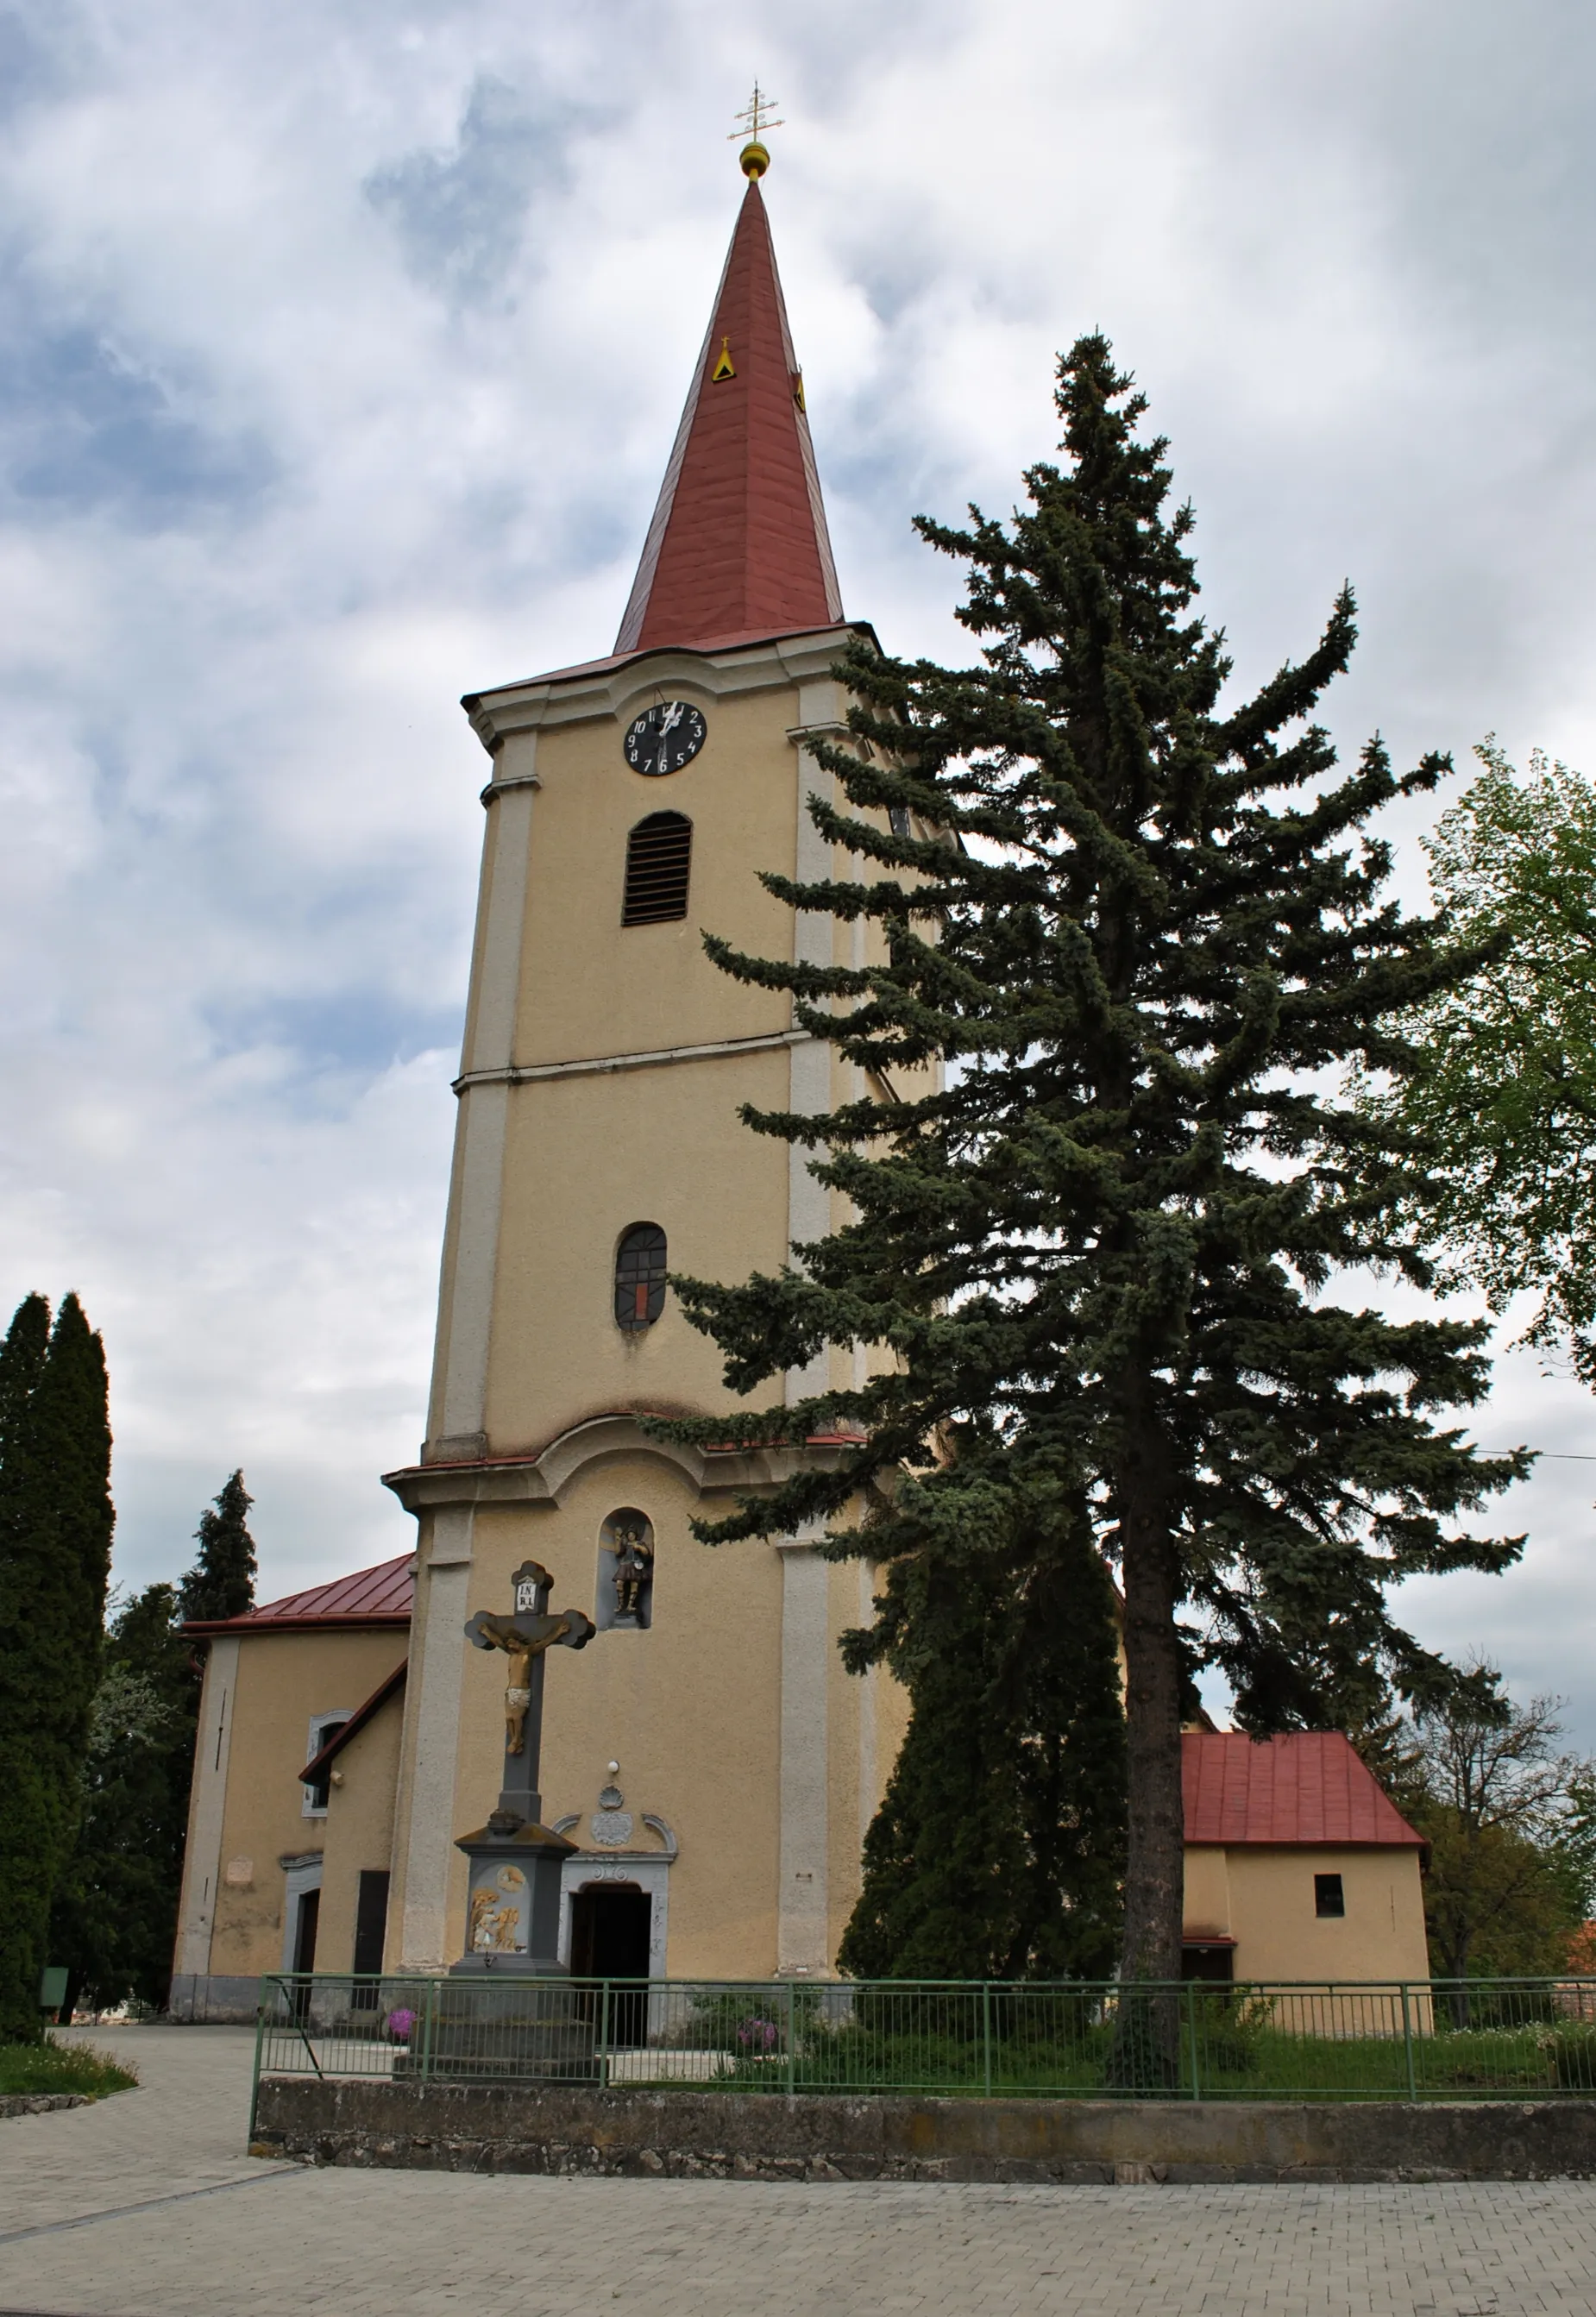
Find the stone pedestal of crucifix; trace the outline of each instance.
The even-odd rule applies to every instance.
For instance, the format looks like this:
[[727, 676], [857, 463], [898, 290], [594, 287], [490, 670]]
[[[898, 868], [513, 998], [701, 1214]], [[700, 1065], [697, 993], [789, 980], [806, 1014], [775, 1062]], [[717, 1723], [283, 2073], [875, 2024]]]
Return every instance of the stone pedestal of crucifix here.
[[577, 1846], [544, 1826], [538, 1783], [546, 1652], [553, 1646], [583, 1649], [596, 1631], [582, 1611], [548, 1612], [551, 1579], [541, 1564], [527, 1561], [512, 1576], [512, 1609], [507, 1616], [481, 1610], [465, 1624], [465, 1634], [478, 1649], [502, 1651], [508, 1659], [503, 1779], [496, 1808], [483, 1826], [456, 1842], [470, 1862], [465, 1955], [452, 1967], [452, 1975], [487, 1974], [565, 1978], [558, 1950], [561, 1865]]

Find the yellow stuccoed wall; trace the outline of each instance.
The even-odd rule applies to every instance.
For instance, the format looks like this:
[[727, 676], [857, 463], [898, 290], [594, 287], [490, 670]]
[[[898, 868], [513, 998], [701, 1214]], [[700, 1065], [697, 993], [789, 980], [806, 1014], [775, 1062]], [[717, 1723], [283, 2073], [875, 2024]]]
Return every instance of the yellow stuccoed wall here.
[[[730, 1407], [715, 1347], [688, 1326], [673, 1295], [655, 1327], [633, 1336], [614, 1322], [616, 1242], [636, 1222], [664, 1228], [671, 1270], [731, 1283], [787, 1263], [791, 1244], [833, 1230], [845, 1212], [780, 1142], [745, 1127], [739, 1105], [815, 1111], [867, 1093], [862, 1077], [823, 1044], [793, 1032], [787, 996], [732, 980], [704, 954], [702, 928], [755, 955], [863, 963], [865, 934], [794, 911], [763, 890], [761, 870], [816, 878], [840, 868], [809, 822], [803, 798], [831, 785], [802, 746], [806, 730], [837, 731], [847, 702], [828, 672], [845, 639], [836, 632], [728, 654], [655, 654], [628, 668], [484, 694], [475, 714], [494, 761], [462, 1069], [462, 1109], [443, 1265], [438, 1346], [423, 1467], [394, 1482], [418, 1516], [417, 1606], [399, 1794], [390, 1964], [448, 1963], [463, 1946], [464, 1863], [451, 1846], [493, 1807], [500, 1775], [504, 1661], [464, 1644], [465, 1616], [508, 1606], [510, 1571], [531, 1557], [552, 1571], [554, 1606], [596, 1609], [598, 1528], [620, 1507], [646, 1512], [658, 1540], [651, 1631], [602, 1633], [585, 1652], [550, 1654], [542, 1781], [545, 1820], [591, 1815], [614, 1759], [628, 1811], [665, 1820], [680, 1847], [668, 1877], [668, 1971], [678, 1975], [826, 1969], [857, 1893], [860, 1842], [900, 1743], [906, 1704], [888, 1677], [844, 1673], [835, 1637], [869, 1615], [869, 1575], [771, 1542], [709, 1549], [690, 1537], [689, 1520], [731, 1510], [727, 1474], [615, 1429], [618, 1418]], [[679, 924], [621, 927], [627, 832], [661, 810], [686, 814], [694, 828], [688, 917]], [[663, 697], [702, 708], [709, 737], [694, 764], [661, 780], [633, 773], [621, 746], [631, 718]], [[853, 1381], [874, 1355], [828, 1353], [789, 1392]]]
[[666, 1230], [670, 1267], [694, 1276], [735, 1280], [780, 1262], [770, 1245], [770, 1214], [785, 1210], [788, 1163], [785, 1147], [747, 1132], [734, 1114], [739, 1100], [785, 1108], [787, 1096], [788, 1056], [783, 1051], [591, 1078], [563, 1079], [519, 1089], [510, 1112], [487, 1430], [496, 1454], [540, 1446], [590, 1415], [621, 1409], [669, 1413], [727, 1402], [714, 1345], [689, 1325], [673, 1294], [656, 1325], [635, 1336], [616, 1327], [612, 1309], [616, 1242], [632, 1224], [649, 1221]]
[[[1238, 1980], [1427, 1980], [1429, 1973], [1419, 1856], [1416, 1847], [1239, 1845], [1187, 1847], [1185, 1920], [1188, 1937], [1228, 1935], [1235, 1939], [1233, 1971]], [[1342, 1875], [1346, 1910], [1344, 1918], [1321, 1918], [1315, 1914], [1314, 1875], [1330, 1873]]]
[[316, 1962], [319, 1971], [345, 1972], [354, 1968], [356, 1908], [360, 1874], [365, 1871], [389, 1871], [391, 1863], [395, 1798], [402, 1725], [402, 1693], [388, 1700], [347, 1743], [337, 1757], [324, 1827], [324, 1861]]
[[[243, 1975], [278, 1971], [282, 1965], [284, 1871], [280, 1859], [324, 1850], [329, 1820], [305, 1814], [295, 1772], [305, 1765], [307, 1731], [312, 1716], [356, 1709], [404, 1657], [407, 1639], [402, 1631], [262, 1633], [244, 1639], [238, 1649], [217, 1888], [212, 1897], [209, 1971], [219, 1975]], [[348, 1968], [347, 1960], [333, 1963], [318, 1929], [318, 1961], [323, 1968]], [[205, 1894], [184, 1890], [184, 1921]], [[229, 1881], [229, 1872], [248, 1862], [249, 1880]], [[385, 1846], [380, 1857], [361, 1864], [388, 1864]]]

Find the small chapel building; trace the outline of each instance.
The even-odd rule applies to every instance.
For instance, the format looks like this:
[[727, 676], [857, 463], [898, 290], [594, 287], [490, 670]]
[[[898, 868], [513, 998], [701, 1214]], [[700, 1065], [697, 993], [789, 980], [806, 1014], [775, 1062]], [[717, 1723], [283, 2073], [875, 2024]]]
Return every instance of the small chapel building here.
[[[579, 1609], [598, 1629], [588, 1647], [549, 1653], [542, 1738], [543, 1820], [578, 1845], [563, 1867], [560, 1951], [578, 1972], [756, 1980], [829, 1974], [859, 1890], [861, 1847], [902, 1737], [907, 1700], [887, 1673], [847, 1674], [837, 1640], [871, 1615], [872, 1570], [825, 1560], [807, 1534], [708, 1550], [689, 1526], [845, 1445], [832, 1436], [761, 1452], [674, 1445], [642, 1428], [650, 1416], [717, 1415], [731, 1407], [715, 1346], [689, 1327], [666, 1282], [671, 1270], [729, 1282], [777, 1270], [842, 1220], [798, 1149], [749, 1131], [740, 1107], [814, 1114], [882, 1090], [794, 1020], [789, 995], [730, 980], [704, 953], [705, 930], [750, 955], [862, 966], [876, 936], [770, 894], [761, 872], [812, 883], [832, 873], [832, 849], [809, 811], [833, 786], [811, 744], [850, 745], [837, 659], [869, 626], [844, 616], [810, 425], [760, 184], [769, 157], [756, 141], [741, 156], [748, 185], [618, 636], [603, 657], [472, 692], [462, 703], [488, 758], [484, 841], [426, 1436], [415, 1463], [384, 1478], [417, 1525], [414, 1554], [202, 1629], [209, 1652], [174, 1995], [179, 2016], [249, 2016], [262, 1970], [437, 1972], [465, 1950], [467, 1866], [455, 1842], [492, 1808], [503, 1763], [504, 1659], [469, 1646], [467, 1619], [507, 1607], [512, 1571], [533, 1560], [552, 1572], [554, 1609]], [[1322, 1908], [1296, 1945], [1258, 1928], [1259, 1905], [1301, 1912], [1297, 1854], [1329, 1839], [1277, 1814], [1268, 1869], [1253, 1865], [1255, 1817], [1225, 1807], [1199, 1843], [1202, 1941], [1242, 1968], [1324, 1970], [1340, 1954]], [[1332, 1844], [1360, 1970], [1423, 1972], [1416, 1838], [1395, 1838], [1387, 1830]], [[869, 1353], [831, 1349], [787, 1380], [789, 1403], [866, 1373]], [[1387, 1937], [1372, 1928], [1380, 1874], [1391, 1880]]]

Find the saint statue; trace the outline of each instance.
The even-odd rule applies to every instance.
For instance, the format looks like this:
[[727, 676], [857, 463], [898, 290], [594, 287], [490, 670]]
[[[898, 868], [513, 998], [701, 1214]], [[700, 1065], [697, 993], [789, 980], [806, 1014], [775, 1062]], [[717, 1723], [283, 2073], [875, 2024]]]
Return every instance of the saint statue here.
[[614, 1564], [613, 1578], [616, 1601], [616, 1623], [641, 1624], [643, 1589], [651, 1577], [655, 1549], [647, 1522], [638, 1520], [614, 1524], [612, 1528]]

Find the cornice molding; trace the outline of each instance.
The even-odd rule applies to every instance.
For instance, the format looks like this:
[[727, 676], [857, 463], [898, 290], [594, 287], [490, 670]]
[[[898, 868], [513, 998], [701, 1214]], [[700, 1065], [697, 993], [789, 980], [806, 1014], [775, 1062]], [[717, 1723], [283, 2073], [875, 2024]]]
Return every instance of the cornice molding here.
[[631, 703], [670, 684], [713, 701], [742, 693], [784, 688], [829, 674], [846, 641], [858, 634], [874, 634], [865, 622], [840, 622], [826, 629], [720, 650], [695, 651], [680, 646], [664, 646], [614, 662], [532, 679], [466, 696], [462, 703], [485, 749], [495, 756], [511, 733], [621, 716]]
[[568, 1429], [536, 1454], [419, 1464], [382, 1474], [382, 1481], [413, 1514], [449, 1507], [514, 1504], [557, 1507], [577, 1476], [603, 1463], [646, 1457], [674, 1467], [701, 1496], [728, 1490], [750, 1492], [776, 1488], [808, 1463], [833, 1466], [851, 1443], [842, 1438], [814, 1440], [801, 1447], [702, 1449], [647, 1436], [635, 1415], [609, 1414], [591, 1418]]
[[457, 1097], [477, 1086], [517, 1085], [527, 1082], [654, 1068], [680, 1062], [733, 1057], [815, 1042], [811, 1032], [789, 1030], [698, 1044], [542, 1064], [517, 1065], [465, 1072], [453, 1083]]

